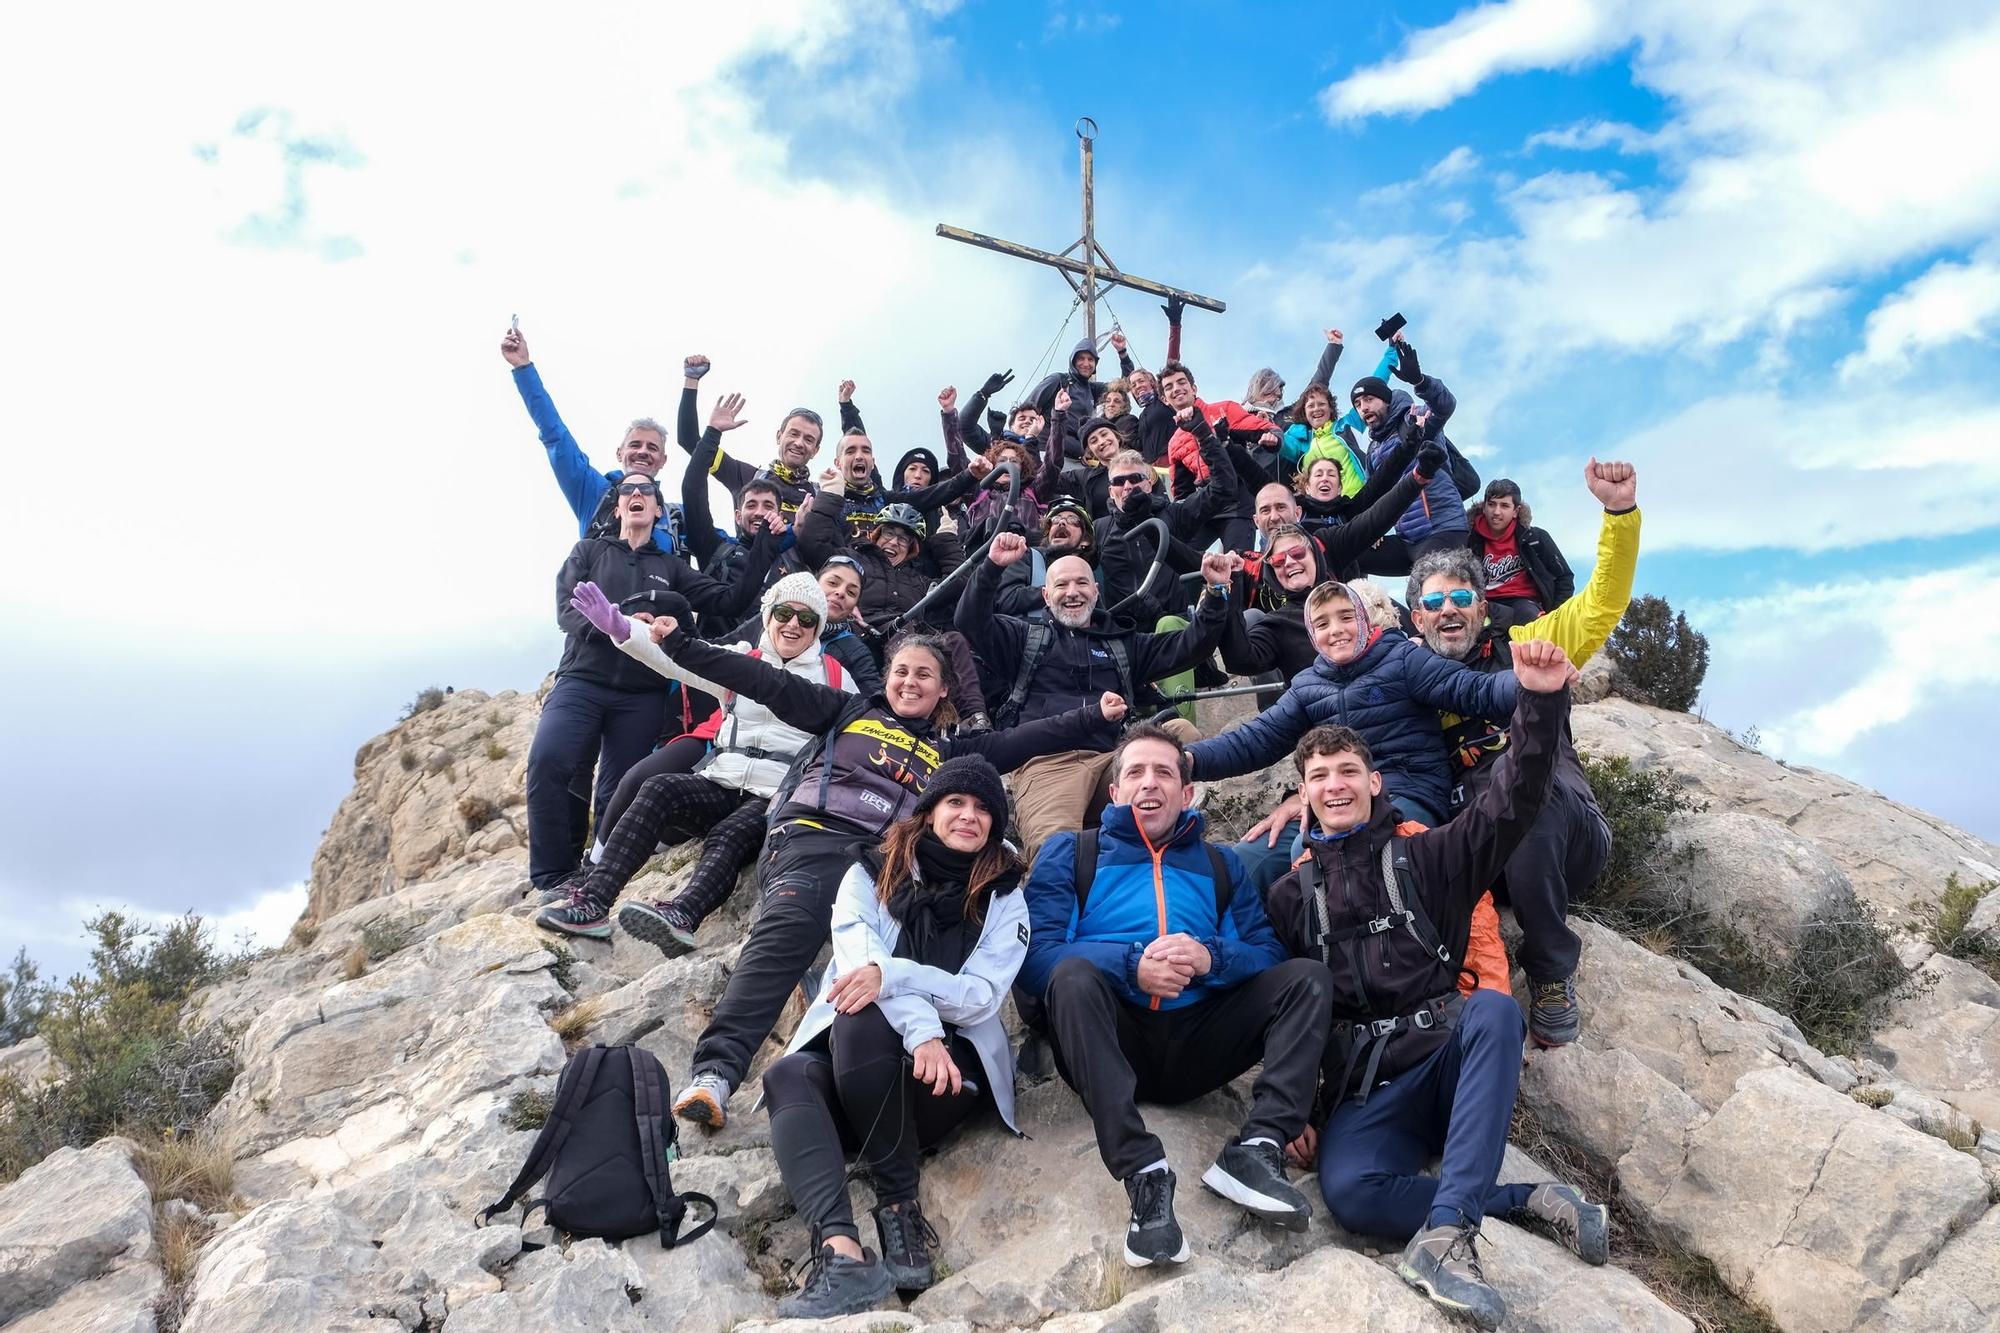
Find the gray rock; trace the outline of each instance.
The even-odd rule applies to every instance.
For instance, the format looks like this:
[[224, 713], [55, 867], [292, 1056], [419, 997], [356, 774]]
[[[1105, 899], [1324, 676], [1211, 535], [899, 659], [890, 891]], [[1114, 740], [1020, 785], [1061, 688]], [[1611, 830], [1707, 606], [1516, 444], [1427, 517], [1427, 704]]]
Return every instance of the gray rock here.
[[1952, 1238], [1927, 1268], [1908, 1281], [1865, 1327], [1899, 1333], [1978, 1333], [2000, 1327], [2000, 1209], [1993, 1209], [1962, 1233]]
[[641, 1307], [644, 1283], [642, 1274], [629, 1256], [597, 1239], [571, 1245], [569, 1252], [542, 1251], [530, 1256], [532, 1280], [516, 1288], [511, 1277], [508, 1291], [478, 1297], [450, 1313], [443, 1327], [446, 1333], [543, 1333], [557, 1329], [588, 1329], [619, 1333], [632, 1333], [651, 1328], [684, 1327], [682, 1323], [655, 1323]]
[[1968, 1116], [1992, 1126], [2000, 1126], [2000, 985], [1978, 968], [1957, 958], [1934, 956], [1919, 971], [1917, 983], [1892, 1004], [1889, 1026], [1874, 1035], [1868, 1053], [1892, 1070], [1897, 1077], [1937, 1096]]
[[0, 1049], [0, 1077], [11, 1076], [29, 1086], [57, 1077], [59, 1071], [44, 1039], [39, 1036], [33, 1036], [22, 1042]]
[[2000, 949], [2000, 890], [1989, 889], [1979, 901], [1967, 921], [1966, 933], [1985, 942], [1989, 948]]
[[1273, 1328], [1334, 1327], [1369, 1330], [1373, 1333], [1446, 1333], [1464, 1328], [1399, 1280], [1390, 1268], [1344, 1248], [1328, 1246], [1312, 1250], [1277, 1272], [1255, 1273], [1194, 1261], [1182, 1271], [1165, 1273], [1128, 1271], [1105, 1292], [1119, 1298], [1098, 1310], [1068, 1314], [1041, 1325], [1045, 1333], [1148, 1333], [1169, 1329], [1199, 1329], [1206, 1333], [1268, 1333]]
[[1732, 1288], [1764, 1309], [1784, 1328], [1845, 1329], [1858, 1326], [1988, 1206], [1986, 1180], [1974, 1160], [1789, 1070], [1768, 1069], [1745, 1075], [1734, 1095], [1691, 1135], [1685, 1168], [1650, 1213], [1688, 1247], [1708, 1257]]
[[52, 1304], [23, 1316], [6, 1325], [7, 1333], [156, 1333], [157, 1327], [153, 1306], [166, 1287], [159, 1269], [148, 1262], [114, 1268], [104, 1276], [71, 1288]]
[[130, 1142], [112, 1137], [85, 1149], [59, 1148], [0, 1192], [0, 1324], [55, 1303], [65, 1292], [117, 1268], [148, 1264], [153, 1250], [152, 1197], [132, 1165]]
[[1687, 909], [1711, 913], [1778, 958], [1790, 957], [1811, 921], [1852, 920], [1860, 910], [1849, 879], [1824, 852], [1777, 821], [1754, 814], [1730, 811], [1685, 815], [1675, 820], [1663, 847], [1664, 868], [1656, 874], [1659, 890]]
[[1631, 1274], [1613, 1266], [1591, 1267], [1552, 1241], [1490, 1217], [1481, 1226], [1482, 1257], [1486, 1273], [1507, 1304], [1506, 1328], [1526, 1333], [1687, 1333], [1694, 1327], [1687, 1317], [1667, 1305]]
[[261, 1205], [211, 1241], [203, 1251], [190, 1284], [183, 1333], [249, 1333], [277, 1328], [386, 1329], [403, 1327], [396, 1319], [374, 1317], [373, 1309], [384, 1304], [391, 1288], [369, 1232], [356, 1218], [324, 1199], [285, 1200]]

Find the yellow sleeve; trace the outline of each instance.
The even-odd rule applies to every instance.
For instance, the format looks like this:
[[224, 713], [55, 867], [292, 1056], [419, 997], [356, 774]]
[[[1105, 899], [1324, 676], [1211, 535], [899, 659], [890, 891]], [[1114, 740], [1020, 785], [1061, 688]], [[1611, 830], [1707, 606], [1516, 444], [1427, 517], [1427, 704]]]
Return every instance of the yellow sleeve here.
[[1602, 521], [1595, 567], [1585, 587], [1552, 612], [1526, 624], [1510, 628], [1509, 641], [1547, 640], [1559, 644], [1574, 665], [1580, 667], [1600, 650], [1621, 619], [1631, 599], [1641, 528], [1641, 512], [1636, 508], [1624, 514], [1605, 513]]

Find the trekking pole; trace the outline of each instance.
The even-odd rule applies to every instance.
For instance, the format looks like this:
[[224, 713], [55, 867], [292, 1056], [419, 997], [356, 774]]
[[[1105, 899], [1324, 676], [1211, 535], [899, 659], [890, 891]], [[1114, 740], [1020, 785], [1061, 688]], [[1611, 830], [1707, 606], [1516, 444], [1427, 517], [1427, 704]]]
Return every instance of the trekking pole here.
[[[890, 623], [882, 635], [885, 642], [911, 621], [942, 592], [969, 573], [986, 554], [993, 540], [1004, 530], [1005, 509], [994, 532], [956, 567], [933, 585], [922, 598]], [[1010, 479], [1008, 504], [1010, 505], [1020, 486], [1020, 470], [1018, 464], [1011, 458], [995, 469], [983, 482], [981, 489], [991, 489], [1002, 476]]]
[[1143, 521], [1122, 535], [1122, 540], [1129, 544], [1135, 541], [1140, 533], [1151, 529], [1157, 531], [1157, 543], [1155, 557], [1133, 592], [1108, 609], [1107, 615], [1114, 618], [1121, 612], [1144, 597], [1152, 584], [1165, 567], [1169, 554], [1170, 532], [1164, 517], [1154, 516]]

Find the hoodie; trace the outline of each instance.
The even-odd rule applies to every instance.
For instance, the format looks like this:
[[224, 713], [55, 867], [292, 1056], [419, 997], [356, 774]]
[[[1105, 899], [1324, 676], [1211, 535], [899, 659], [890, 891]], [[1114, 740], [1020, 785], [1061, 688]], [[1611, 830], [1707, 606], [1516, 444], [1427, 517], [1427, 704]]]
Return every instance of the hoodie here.
[[[1449, 468], [1443, 468], [1399, 519], [1396, 531], [1408, 542], [1420, 541], [1436, 533], [1466, 533], [1469, 528], [1463, 499], [1452, 481]], [[1402, 423], [1416, 404], [1411, 395], [1398, 388], [1392, 392], [1389, 408], [1379, 425], [1368, 426], [1368, 466], [1376, 471], [1392, 449], [1397, 446]], [[1425, 433], [1449, 449], [1450, 445], [1442, 430], [1456, 408], [1455, 396], [1433, 376], [1425, 375], [1416, 384], [1416, 396], [1431, 410]]]
[[[1049, 375], [1037, 384], [1030, 397], [1046, 418], [1052, 416], [1054, 399], [1059, 388], [1068, 387], [1072, 401], [1072, 407], [1088, 415], [1093, 409], [1107, 382], [1085, 378], [1076, 368], [1076, 357], [1086, 353], [1097, 354], [1097, 342], [1088, 336], [1075, 343], [1064, 371]], [[1121, 376], [1129, 376], [1136, 368], [1127, 350], [1118, 353]]]

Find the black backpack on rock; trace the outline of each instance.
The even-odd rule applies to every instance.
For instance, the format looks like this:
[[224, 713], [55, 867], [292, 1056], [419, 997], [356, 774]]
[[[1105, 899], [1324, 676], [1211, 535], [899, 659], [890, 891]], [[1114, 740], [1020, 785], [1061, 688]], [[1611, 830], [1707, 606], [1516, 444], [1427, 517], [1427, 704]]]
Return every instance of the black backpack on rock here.
[[[669, 1111], [671, 1091], [664, 1069], [652, 1054], [632, 1046], [593, 1045], [570, 1056], [559, 1079], [555, 1102], [521, 1170], [500, 1201], [480, 1213], [481, 1225], [510, 1208], [546, 1174], [548, 1192], [527, 1204], [527, 1212], [544, 1205], [549, 1223], [572, 1236], [624, 1240], [657, 1230], [663, 1248], [697, 1239], [715, 1224], [716, 1204], [709, 1196], [696, 1192], [674, 1193], [668, 1167], [677, 1154], [677, 1130]], [[711, 1216], [684, 1236], [679, 1230], [690, 1202], [706, 1205]]]

